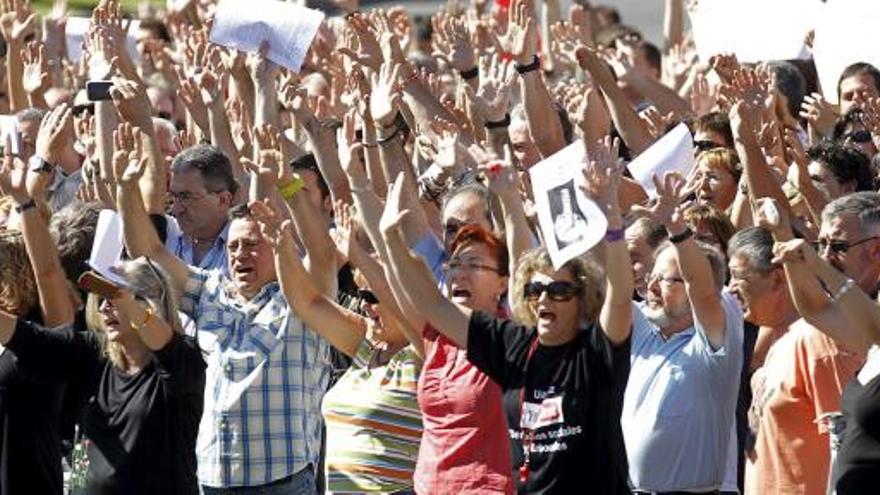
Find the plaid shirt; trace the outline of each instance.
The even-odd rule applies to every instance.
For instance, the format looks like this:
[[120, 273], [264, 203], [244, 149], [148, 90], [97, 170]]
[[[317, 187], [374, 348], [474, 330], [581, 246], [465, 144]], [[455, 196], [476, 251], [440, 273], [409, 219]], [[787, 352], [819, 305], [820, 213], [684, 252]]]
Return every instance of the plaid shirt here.
[[206, 271], [190, 266], [181, 309], [195, 320], [208, 365], [203, 417], [200, 424], [196, 450], [200, 484], [214, 487], [259, 486], [286, 477], [312, 465], [317, 467], [321, 445], [321, 424], [320, 403], [328, 384], [329, 374], [328, 357], [329, 345], [293, 315], [277, 283], [269, 283], [253, 298], [246, 302], [237, 297], [232, 282], [217, 271]]

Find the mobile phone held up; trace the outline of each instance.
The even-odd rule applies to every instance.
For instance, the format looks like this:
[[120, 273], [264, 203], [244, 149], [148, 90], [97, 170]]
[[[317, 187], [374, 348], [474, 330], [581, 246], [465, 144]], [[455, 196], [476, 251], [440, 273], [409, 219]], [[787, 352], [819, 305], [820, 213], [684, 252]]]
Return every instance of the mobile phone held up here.
[[98, 80], [96, 81], [88, 81], [86, 84], [87, 97], [89, 101], [102, 101], [111, 100], [112, 98], [110, 91], [113, 85], [111, 81]]

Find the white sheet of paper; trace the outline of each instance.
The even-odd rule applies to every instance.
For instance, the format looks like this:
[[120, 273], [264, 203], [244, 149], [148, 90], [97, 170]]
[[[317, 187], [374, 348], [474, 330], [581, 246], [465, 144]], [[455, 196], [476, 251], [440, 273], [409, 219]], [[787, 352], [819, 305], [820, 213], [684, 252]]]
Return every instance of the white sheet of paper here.
[[824, 5], [816, 19], [816, 23], [813, 55], [823, 95], [829, 102], [838, 103], [837, 85], [839, 77], [847, 66], [859, 62], [866, 62], [880, 68], [880, 15], [880, 3], [876, 0], [836, 0]]
[[299, 71], [308, 49], [311, 44], [324, 17], [323, 12], [276, 0], [221, 0], [217, 8], [210, 36], [210, 42], [248, 52], [257, 52], [263, 40], [269, 43], [268, 59], [295, 72]]
[[710, 56], [721, 53], [735, 53], [740, 62], [751, 63], [774, 60], [807, 59], [809, 54], [804, 44], [804, 39], [813, 26], [813, 11], [819, 4], [819, 0], [700, 0], [695, 11], [690, 14], [697, 51], [701, 60], [707, 61]]
[[[79, 60], [82, 54], [83, 48], [84, 36], [92, 19], [85, 17], [69, 17], [66, 25], [65, 32], [68, 56], [70, 60], [74, 61]], [[127, 33], [126, 46], [130, 55], [136, 60], [140, 57], [137, 51], [136, 33], [139, 28], [140, 20], [132, 20]]]
[[20, 155], [20, 134], [18, 130], [18, 118], [14, 115], [0, 115], [0, 142], [1, 140], [4, 147], [8, 136], [12, 153], [15, 155]]
[[122, 277], [115, 274], [111, 269], [120, 263], [123, 247], [122, 220], [120, 216], [112, 210], [106, 209], [100, 212], [89, 262], [92, 269], [111, 281], [124, 287], [129, 285]]
[[577, 141], [530, 168], [529, 170], [539, 222], [550, 257], [555, 269], [559, 269], [569, 260], [586, 252], [602, 240], [607, 230], [607, 220], [604, 214], [596, 204], [584, 195], [579, 186], [583, 183], [582, 169], [586, 153], [582, 140]]
[[694, 163], [693, 148], [693, 140], [688, 127], [684, 124], [679, 124], [633, 160], [628, 166], [633, 178], [642, 185], [649, 197], [656, 197], [656, 192], [653, 180], [655, 174], [661, 177], [667, 172], [679, 172], [686, 177]]

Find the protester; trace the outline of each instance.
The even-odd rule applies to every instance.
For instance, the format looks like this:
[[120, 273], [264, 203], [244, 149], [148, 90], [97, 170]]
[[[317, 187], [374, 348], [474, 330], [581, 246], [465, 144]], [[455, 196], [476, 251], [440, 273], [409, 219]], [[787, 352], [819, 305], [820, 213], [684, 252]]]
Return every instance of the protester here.
[[[4, 396], [0, 491], [14, 492], [27, 476], [35, 481], [24, 491], [150, 491], [220, 493], [716, 493], [870, 493], [880, 449], [871, 432], [880, 243], [873, 218], [880, 167], [880, 72], [863, 53], [880, 12], [866, 0], [847, 18], [838, 2], [791, 17], [770, 2], [748, 20], [723, 2], [666, 1], [655, 26], [632, 26], [625, 7], [520, 0], [451, 2], [414, 13], [409, 3], [374, 6], [355, 0], [334, 0], [307, 11], [302, 2], [210, 0], [137, 5], [101, 0], [87, 12], [60, 0], [50, 7], [11, 0], [0, 6], [3, 76], [0, 80], [0, 235], [7, 244], [0, 295], [11, 345], [0, 350]], [[148, 419], [180, 404], [189, 409], [162, 425], [133, 421], [127, 433], [95, 429], [109, 413], [105, 384], [86, 378], [70, 363], [84, 363], [114, 379], [172, 380], [161, 367], [204, 376], [148, 405]], [[152, 266], [179, 296], [180, 312], [155, 313], [139, 334], [118, 322], [144, 316], [137, 288], [124, 289], [103, 305], [104, 322], [77, 279], [92, 269], [116, 278], [111, 267], [150, 281]], [[33, 336], [72, 350], [32, 376]], [[170, 363], [148, 335], [164, 323], [169, 342], [192, 360]], [[119, 354], [114, 334], [136, 355]], [[160, 460], [141, 457], [172, 447]], [[766, 58], [789, 51], [793, 61]], [[191, 339], [178, 336], [177, 317]], [[18, 399], [23, 383], [32, 400]]]

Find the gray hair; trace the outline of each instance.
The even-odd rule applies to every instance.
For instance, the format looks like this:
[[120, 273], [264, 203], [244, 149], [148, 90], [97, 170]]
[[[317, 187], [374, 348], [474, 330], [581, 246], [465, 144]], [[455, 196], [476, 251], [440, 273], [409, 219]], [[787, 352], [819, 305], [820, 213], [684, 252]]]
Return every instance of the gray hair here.
[[870, 191], [854, 192], [839, 198], [826, 205], [822, 212], [822, 223], [846, 216], [852, 216], [859, 220], [860, 230], [863, 235], [877, 235], [880, 231], [880, 193]]
[[761, 227], [749, 227], [738, 232], [729, 240], [728, 253], [729, 258], [736, 256], [740, 256], [746, 259], [752, 268], [763, 274], [773, 271], [776, 267], [772, 262], [774, 240], [771, 233], [767, 230]]
[[[117, 273], [129, 283], [128, 290], [135, 296], [145, 300], [156, 309], [156, 315], [167, 323], [173, 332], [183, 334], [183, 328], [178, 315], [179, 308], [178, 303], [180, 296], [171, 282], [171, 277], [163, 267], [145, 257], [140, 257], [136, 259], [124, 261], [117, 268]], [[120, 369], [128, 369], [128, 363], [118, 343], [110, 342], [103, 338], [103, 332], [98, 332], [102, 337], [102, 344], [104, 353], [111, 362]], [[86, 317], [87, 326], [93, 331], [101, 329], [102, 325], [99, 310], [100, 298], [94, 294], [90, 294], [87, 302]]]
[[[707, 243], [696, 241], [699, 248], [707, 258], [710, 264], [710, 268], [713, 276], [713, 281], [717, 291], [720, 292], [723, 288], [727, 278], [727, 264], [724, 256], [718, 248]], [[670, 240], [666, 240], [655, 250], [655, 259], [659, 258], [659, 255], [667, 249], [675, 247]]]

